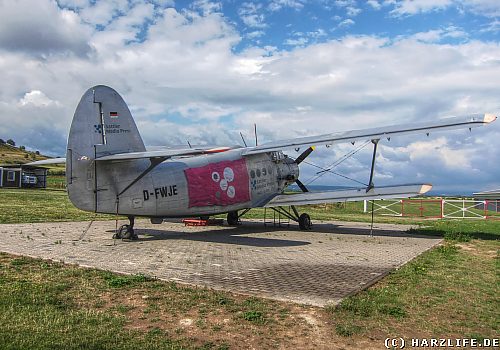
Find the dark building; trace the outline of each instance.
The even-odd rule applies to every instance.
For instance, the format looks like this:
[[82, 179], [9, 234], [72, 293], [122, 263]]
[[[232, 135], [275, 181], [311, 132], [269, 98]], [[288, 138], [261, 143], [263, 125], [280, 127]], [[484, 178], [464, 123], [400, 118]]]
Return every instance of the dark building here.
[[9, 188], [46, 188], [47, 180], [47, 169], [34, 166], [22, 165], [4, 165], [0, 167], [0, 187]]

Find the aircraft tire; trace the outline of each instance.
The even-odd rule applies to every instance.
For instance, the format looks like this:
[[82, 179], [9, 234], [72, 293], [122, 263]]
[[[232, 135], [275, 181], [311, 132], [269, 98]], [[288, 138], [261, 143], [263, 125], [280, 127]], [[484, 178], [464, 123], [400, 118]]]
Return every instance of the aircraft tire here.
[[233, 226], [234, 226], [238, 225], [240, 221], [239, 220], [238, 212], [237, 211], [227, 212], [227, 221], [228, 225]]
[[113, 236], [114, 240], [115, 239], [137, 239], [137, 236], [134, 231], [133, 228], [129, 227], [131, 226], [126, 224], [119, 227], [117, 234], [116, 232]]
[[305, 213], [304, 213], [299, 216], [299, 228], [302, 230], [310, 230], [312, 227], [312, 223], [309, 215]]

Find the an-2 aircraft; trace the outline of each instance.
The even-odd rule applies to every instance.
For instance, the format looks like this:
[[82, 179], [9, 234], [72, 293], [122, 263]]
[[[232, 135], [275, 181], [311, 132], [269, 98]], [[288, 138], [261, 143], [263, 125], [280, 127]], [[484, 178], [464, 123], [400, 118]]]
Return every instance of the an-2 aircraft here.
[[[126, 104], [120, 95], [110, 87], [99, 85], [86, 90], [76, 109], [68, 138], [66, 158], [41, 161], [30, 163], [37, 165], [66, 162], [67, 189], [71, 202], [80, 209], [87, 211], [128, 216], [130, 224], [121, 226], [113, 238], [138, 239], [134, 229], [135, 216], [149, 217], [152, 223], [161, 223], [165, 218], [194, 217], [207, 217], [217, 214], [227, 213], [227, 222], [231, 225], [237, 224], [241, 215], [253, 207], [270, 207], [300, 224], [300, 228], [306, 230], [312, 228], [309, 214], [297, 212], [296, 205], [373, 199], [409, 197], [422, 194], [430, 190], [432, 186], [428, 184], [420, 184], [374, 187], [373, 176], [377, 147], [379, 140], [402, 134], [429, 133], [438, 130], [476, 127], [493, 122], [497, 116], [488, 114], [449, 118], [425, 123], [417, 123], [335, 133], [274, 142], [248, 147], [205, 147], [147, 150]], [[299, 165], [313, 150], [315, 146], [361, 141], [371, 140], [374, 146], [369, 185], [359, 189], [311, 193], [299, 179]], [[282, 151], [290, 148], [303, 149], [302, 153], [294, 160]], [[303, 193], [285, 194], [284, 190], [295, 182]]]

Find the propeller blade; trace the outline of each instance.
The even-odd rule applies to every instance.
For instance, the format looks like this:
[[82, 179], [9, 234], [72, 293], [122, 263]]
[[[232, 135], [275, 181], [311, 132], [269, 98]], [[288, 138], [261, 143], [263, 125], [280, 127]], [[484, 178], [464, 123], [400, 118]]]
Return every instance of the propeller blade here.
[[311, 154], [314, 149], [314, 146], [312, 146], [310, 147], [296, 158], [295, 161], [296, 164], [300, 164], [306, 158]]
[[305, 185], [299, 180], [298, 179], [295, 181], [296, 183], [303, 192], [309, 192]]

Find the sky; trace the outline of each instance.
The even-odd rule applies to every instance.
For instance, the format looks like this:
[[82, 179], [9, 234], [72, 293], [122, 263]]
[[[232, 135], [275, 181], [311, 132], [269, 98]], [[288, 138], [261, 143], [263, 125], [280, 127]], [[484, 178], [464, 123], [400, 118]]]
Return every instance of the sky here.
[[[125, 0], [0, 0], [0, 139], [15, 139], [16, 144], [54, 156], [64, 156], [68, 132], [74, 111], [82, 94], [93, 85], [104, 84], [117, 89], [129, 106], [147, 146], [165, 146], [194, 144], [241, 145], [240, 131], [249, 143], [253, 142], [253, 124], [257, 124], [259, 143], [282, 139], [419, 121], [429, 121], [449, 116], [500, 112], [500, 0], [313, 0], [223, 1]], [[432, 183], [436, 193], [463, 193], [500, 188], [498, 141], [500, 137], [500, 120], [486, 127], [425, 135], [403, 136], [380, 142], [374, 185], [414, 183]], [[372, 148], [368, 145], [333, 169], [337, 173], [363, 183], [368, 181]], [[362, 144], [320, 147], [306, 160], [326, 168]], [[360, 184], [333, 173], [316, 178], [317, 167], [305, 164], [301, 169], [301, 181], [319, 185], [355, 186]], [[297, 157], [294, 149], [286, 152]]]

